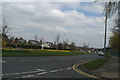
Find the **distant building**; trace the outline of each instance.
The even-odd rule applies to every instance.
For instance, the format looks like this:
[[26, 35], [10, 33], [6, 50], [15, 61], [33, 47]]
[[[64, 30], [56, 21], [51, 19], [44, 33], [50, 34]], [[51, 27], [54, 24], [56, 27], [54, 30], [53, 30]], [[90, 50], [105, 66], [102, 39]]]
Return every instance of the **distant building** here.
[[40, 45], [40, 42], [35, 40], [30, 40], [26, 43], [28, 44], [33, 45]]
[[53, 43], [51, 42], [44, 42], [42, 43], [43, 47], [49, 48], [53, 48]]
[[11, 37], [9, 40], [9, 41], [12, 45], [14, 42], [14, 37]]
[[17, 36], [14, 40], [14, 38], [10, 38], [10, 43], [15, 44], [26, 44], [26, 40], [21, 37], [22, 38], [17, 38]]
[[19, 43], [22, 44], [26, 44], [26, 40], [21, 37], [19, 40]]
[[61, 43], [58, 44], [58, 49], [61, 50], [63, 49], [63, 44]]
[[104, 51], [104, 48], [94, 48], [95, 51]]
[[18, 38], [16, 37], [14, 41], [13, 40], [13, 44], [18, 44], [19, 42]]

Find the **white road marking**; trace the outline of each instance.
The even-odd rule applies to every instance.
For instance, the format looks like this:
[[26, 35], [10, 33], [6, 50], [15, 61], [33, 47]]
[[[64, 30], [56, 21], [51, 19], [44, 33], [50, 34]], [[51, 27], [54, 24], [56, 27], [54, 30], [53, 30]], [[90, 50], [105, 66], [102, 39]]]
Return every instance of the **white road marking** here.
[[33, 71], [33, 73], [39, 72], [41, 71]]
[[38, 71], [44, 71], [46, 70], [40, 69], [35, 69]]
[[20, 73], [12, 73], [8, 74], [2, 74], [5, 75], [9, 75], [18, 74]]
[[36, 75], [40, 75], [48, 73], [49, 72], [41, 72], [43, 73], [39, 73]]
[[[1, 75], [13, 75], [17, 74], [15, 75], [23, 74], [36, 73], [38, 74], [36, 75], [40, 75], [48, 73], [49, 72], [45, 72], [45, 70], [41, 69], [36, 69], [36, 71], [23, 72], [17, 73], [4, 74]], [[52, 73], [53, 72], [55, 72], [63, 70], [62, 68], [60, 69], [56, 70], [58, 69], [54, 70], [48, 71]], [[27, 76], [22, 76], [22, 78], [31, 77], [35, 75], [29, 75]], [[65, 69], [67, 69], [68, 70], [73, 68], [71, 67], [69, 67]], [[36, 72], [40, 72], [43, 71], [42, 73], [38, 73]]]
[[29, 73], [27, 72], [20, 72], [23, 74]]
[[1, 62], [5, 63], [7, 61], [0, 61]]
[[29, 72], [27, 73], [34, 73], [39, 72], [41, 71], [31, 71]]
[[17, 74], [21, 74], [19, 73], [14, 73]]
[[31, 71], [27, 72], [21, 72], [21, 74], [32, 73], [41, 72], [39, 71]]
[[26, 78], [26, 76], [22, 76], [21, 78]]
[[29, 76], [25, 76], [28, 77], [33, 77], [35, 75], [27, 75]]
[[24, 72], [16, 73], [4, 74], [2, 75], [12, 75], [17, 74], [15, 75], [23, 74], [32, 73], [41, 72], [39, 71], [31, 71], [27, 72]]
[[64, 69], [58, 69], [59, 71]]
[[20, 77], [22, 78], [25, 78], [32, 77], [35, 75], [29, 75], [25, 76]]
[[65, 69], [67, 69], [68, 70], [73, 68], [71, 67], [69, 67]]
[[51, 72], [56, 72], [60, 70], [51, 70], [53, 71], [48, 71]]

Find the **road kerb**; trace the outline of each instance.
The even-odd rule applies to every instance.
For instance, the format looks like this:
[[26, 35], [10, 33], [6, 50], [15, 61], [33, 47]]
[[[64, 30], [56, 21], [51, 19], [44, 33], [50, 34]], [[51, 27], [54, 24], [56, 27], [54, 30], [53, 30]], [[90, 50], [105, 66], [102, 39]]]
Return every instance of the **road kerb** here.
[[[78, 66], [84, 63], [91, 62], [89, 61], [84, 62], [79, 64], [74, 64], [72, 68], [77, 72], [86, 76], [93, 78], [101, 78], [96, 76], [83, 72], [82, 70], [78, 69]], [[92, 61], [94, 60], [90, 60]]]

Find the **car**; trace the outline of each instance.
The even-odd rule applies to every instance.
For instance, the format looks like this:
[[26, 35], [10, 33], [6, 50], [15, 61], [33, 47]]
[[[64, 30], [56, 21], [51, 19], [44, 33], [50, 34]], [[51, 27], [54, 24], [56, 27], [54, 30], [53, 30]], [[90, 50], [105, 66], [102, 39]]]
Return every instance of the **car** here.
[[104, 52], [103, 51], [99, 51], [97, 52], [99, 56], [104, 56]]

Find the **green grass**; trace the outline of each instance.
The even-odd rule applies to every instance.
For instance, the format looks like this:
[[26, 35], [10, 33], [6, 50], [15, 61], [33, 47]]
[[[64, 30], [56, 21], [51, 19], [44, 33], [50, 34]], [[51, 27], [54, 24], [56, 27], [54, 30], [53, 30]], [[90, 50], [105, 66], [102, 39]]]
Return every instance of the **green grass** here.
[[55, 51], [51, 51], [37, 50], [30, 51], [24, 50], [6, 50], [2, 49], [2, 57], [19, 57], [32, 56], [68, 56], [77, 55], [81, 55], [85, 53], [79, 52], [73, 52], [75, 51], [69, 52], [65, 52]]
[[87, 63], [83, 64], [83, 67], [91, 71], [97, 69], [103, 65], [109, 60], [112, 58], [109, 56], [107, 57], [106, 57], [92, 61]]

